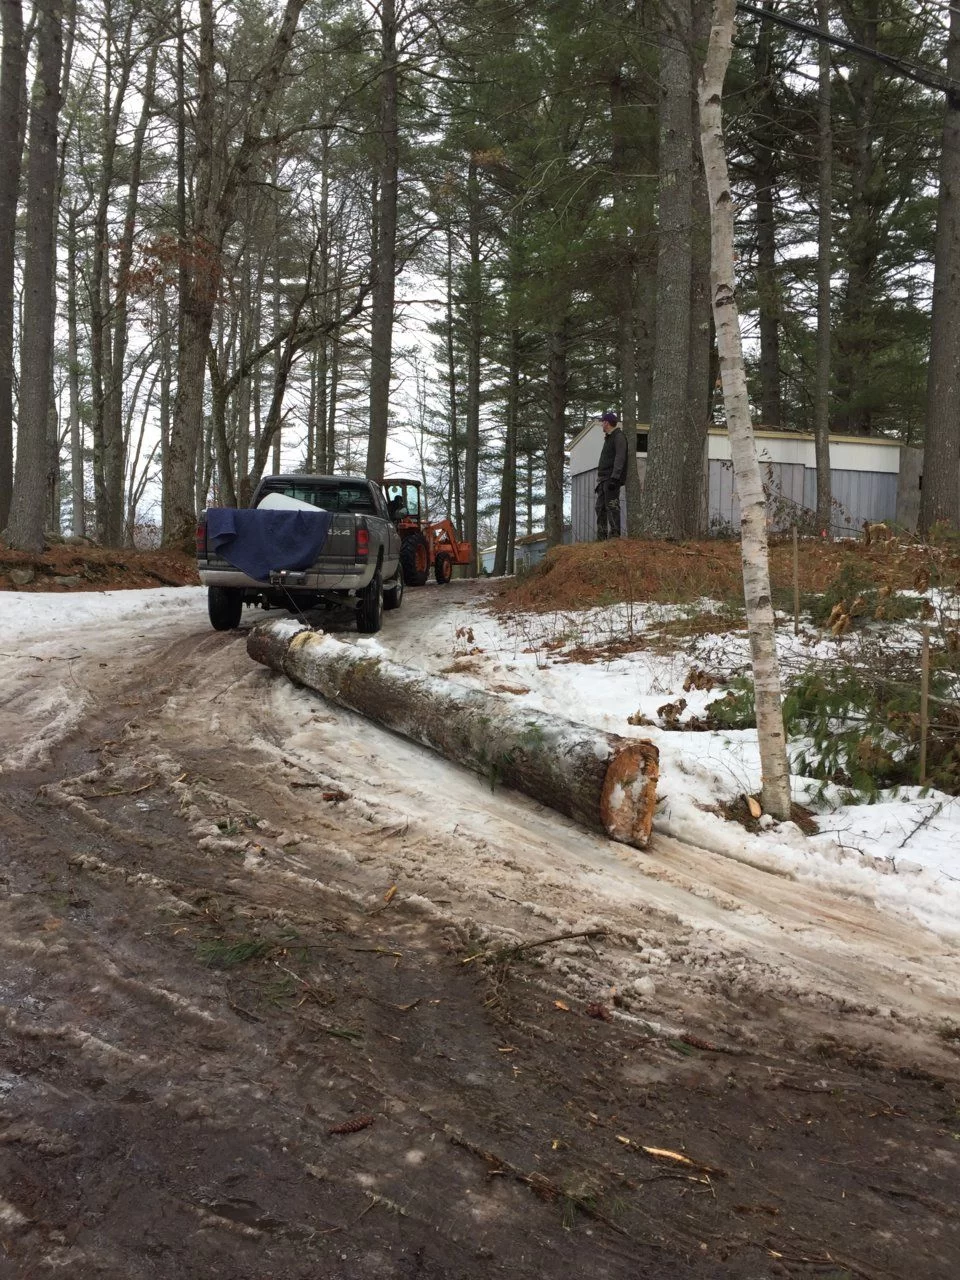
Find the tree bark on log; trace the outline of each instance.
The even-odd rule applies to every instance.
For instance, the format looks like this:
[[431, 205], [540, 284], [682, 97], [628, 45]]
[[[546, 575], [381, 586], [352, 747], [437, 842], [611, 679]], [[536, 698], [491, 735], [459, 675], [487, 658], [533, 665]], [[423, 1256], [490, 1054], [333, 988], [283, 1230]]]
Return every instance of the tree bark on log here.
[[258, 626], [248, 635], [247, 650], [251, 658], [322, 694], [325, 698], [359, 714], [489, 779], [492, 785], [506, 785], [590, 828], [606, 833], [610, 838], [643, 849], [648, 844], [655, 805], [658, 775], [658, 751], [650, 741], [620, 738], [534, 709], [513, 704], [504, 698], [382, 659], [289, 619]]

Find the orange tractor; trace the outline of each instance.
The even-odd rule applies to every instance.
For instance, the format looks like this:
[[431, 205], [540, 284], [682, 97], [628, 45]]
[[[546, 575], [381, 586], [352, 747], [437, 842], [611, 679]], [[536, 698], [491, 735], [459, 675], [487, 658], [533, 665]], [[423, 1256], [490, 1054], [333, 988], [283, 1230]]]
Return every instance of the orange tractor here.
[[384, 481], [389, 513], [401, 538], [400, 558], [403, 569], [404, 581], [407, 586], [420, 586], [425, 585], [432, 565], [437, 584], [445, 585], [450, 582], [454, 565], [465, 566], [471, 564], [472, 548], [470, 544], [459, 539], [450, 519], [430, 523], [421, 495], [421, 485], [419, 481], [407, 479], [391, 479]]

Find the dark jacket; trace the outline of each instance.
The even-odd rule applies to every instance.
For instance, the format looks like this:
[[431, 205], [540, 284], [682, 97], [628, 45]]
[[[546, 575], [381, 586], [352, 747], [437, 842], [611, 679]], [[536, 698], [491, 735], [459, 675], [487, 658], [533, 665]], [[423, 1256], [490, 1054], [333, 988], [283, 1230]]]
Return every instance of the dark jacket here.
[[598, 483], [621, 487], [625, 484], [627, 460], [627, 442], [622, 430], [617, 427], [605, 435], [604, 441], [598, 465]]

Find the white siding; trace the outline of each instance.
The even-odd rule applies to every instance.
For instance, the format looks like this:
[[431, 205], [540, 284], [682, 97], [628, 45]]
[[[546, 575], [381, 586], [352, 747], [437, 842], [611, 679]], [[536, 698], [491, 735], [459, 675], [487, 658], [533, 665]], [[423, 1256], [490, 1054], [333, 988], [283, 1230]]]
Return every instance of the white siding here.
[[[864, 521], [895, 521], [901, 448], [896, 443], [846, 437], [831, 439], [831, 481], [834, 500], [833, 532], [841, 537], [859, 533]], [[774, 528], [788, 528], [796, 516], [815, 511], [815, 458], [813, 436], [760, 430], [756, 437], [765, 486], [774, 498], [770, 519]], [[589, 541], [595, 537], [595, 497], [596, 469], [603, 440], [601, 424], [591, 422], [575, 439], [569, 451], [572, 482], [572, 528], [574, 541]], [[710, 532], [739, 529], [739, 513], [734, 486], [728, 434], [723, 430], [710, 430], [708, 438], [707, 495], [707, 525]], [[642, 483], [647, 455], [638, 455], [637, 461]]]

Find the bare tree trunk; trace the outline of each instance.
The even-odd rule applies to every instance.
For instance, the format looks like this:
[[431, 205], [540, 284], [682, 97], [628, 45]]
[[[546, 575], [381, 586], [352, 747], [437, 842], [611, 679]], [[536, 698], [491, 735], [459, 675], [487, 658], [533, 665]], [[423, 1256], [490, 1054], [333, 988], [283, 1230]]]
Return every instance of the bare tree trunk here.
[[567, 360], [570, 342], [570, 321], [564, 302], [563, 319], [560, 325], [548, 335], [548, 391], [549, 411], [545, 466], [545, 522], [546, 544], [549, 549], [563, 542], [563, 497], [568, 395], [568, 369]]
[[457, 369], [454, 336], [453, 299], [454, 292], [452, 242], [452, 228], [448, 225], [446, 229], [446, 288], [445, 343], [447, 362], [450, 496], [447, 507], [452, 511], [456, 529], [462, 533], [463, 527], [459, 447], [458, 391]]
[[10, 510], [13, 479], [13, 385], [15, 294], [15, 244], [17, 209], [20, 190], [23, 120], [26, 109], [25, 79], [26, 61], [21, 0], [0, 0], [3, 36], [2, 52], [0, 56], [0, 532], [6, 528]]
[[161, 367], [160, 384], [159, 417], [158, 422], [160, 438], [159, 443], [161, 477], [163, 476], [170, 435], [172, 400], [172, 373], [173, 365], [172, 342], [172, 330], [165, 290], [161, 290], [158, 307], [159, 347]]
[[[477, 551], [479, 481], [480, 423], [482, 320], [482, 286], [479, 221], [480, 215], [480, 194], [476, 160], [472, 154], [468, 166], [468, 225], [469, 259], [465, 301], [467, 310], [467, 372], [464, 474], [463, 478], [464, 518], [463, 537]], [[476, 576], [477, 557], [475, 553], [464, 576]]]
[[532, 443], [528, 442], [526, 462], [525, 489], [525, 535], [530, 536], [533, 532], [533, 503], [534, 481], [534, 463]]
[[[948, 93], [944, 117], [938, 205], [931, 343], [927, 392], [927, 406], [920, 518], [920, 529], [928, 534], [938, 522], [960, 527], [960, 101]], [[960, 9], [954, 4], [950, 10], [946, 73], [952, 80], [960, 80]]]
[[86, 531], [85, 510], [85, 482], [83, 448], [84, 444], [83, 429], [80, 411], [80, 375], [78, 343], [76, 237], [77, 209], [72, 204], [69, 212], [66, 250], [67, 266], [67, 320], [68, 374], [72, 507], [71, 529], [74, 536], [84, 536]]
[[[339, 405], [340, 381], [340, 335], [336, 331], [332, 334], [329, 373], [329, 384], [326, 409], [326, 466], [331, 473], [336, 471], [337, 465], [336, 457], [337, 441], [337, 413]], [[340, 295], [338, 286], [335, 299], [335, 309], [338, 314], [340, 307]]]
[[[279, 251], [275, 255], [272, 306], [273, 334], [279, 333], [281, 322], [281, 278], [282, 268]], [[272, 461], [272, 474], [280, 474], [282, 470], [282, 420], [279, 420], [273, 436]], [[276, 387], [280, 375], [282, 356], [281, 348], [277, 347], [274, 365], [274, 383]], [[274, 223], [274, 240], [276, 244], [276, 217]]]
[[[60, 451], [60, 425], [52, 374], [52, 361], [51, 363], [51, 378], [48, 390], [47, 411], [47, 457], [48, 461], [45, 523], [46, 529], [55, 535], [60, 537], [62, 521], [61, 500]], [[55, 312], [55, 296], [51, 300], [51, 308]]]
[[[830, 451], [831, 305], [833, 155], [830, 46], [823, 40], [819, 47], [818, 118], [819, 167], [818, 172], [817, 339], [813, 413], [815, 442], [817, 528], [829, 539], [832, 534], [832, 485]], [[818, 23], [825, 31], [829, 22], [830, 0], [818, 0]]]
[[[873, 299], [877, 259], [882, 248], [885, 233], [879, 226], [878, 189], [878, 157], [875, 145], [875, 117], [879, 65], [868, 55], [857, 60], [846, 84], [856, 124], [853, 169], [848, 221], [844, 241], [846, 248], [846, 277], [837, 329], [836, 383], [838, 403], [837, 419], [841, 429], [853, 434], [869, 434], [872, 423], [868, 401]], [[856, 11], [845, 5], [844, 10], [854, 39], [869, 49], [876, 50], [882, 0], [864, 0]]]
[[180, 257], [176, 389], [164, 477], [163, 542], [185, 542], [196, 514], [194, 493], [198, 452], [202, 429], [204, 374], [219, 274], [213, 246], [205, 233], [210, 226], [214, 159], [213, 116], [214, 36], [213, 0], [199, 0], [199, 54], [197, 66], [197, 101], [195, 121], [194, 196], [195, 231], [190, 244], [184, 209]]
[[231, 453], [227, 429], [227, 406], [228, 396], [219, 357], [215, 346], [211, 342], [208, 354], [208, 365], [211, 388], [211, 410], [212, 426], [219, 479], [219, 500], [222, 506], [233, 507], [237, 506], [237, 492], [234, 463]]
[[[307, 413], [304, 469], [307, 474], [322, 473], [317, 454], [318, 386], [318, 367], [320, 360], [320, 349], [313, 349], [309, 359], [309, 389]], [[325, 347], [325, 343], [321, 343], [320, 347]]]
[[[310, 421], [308, 429], [309, 446], [308, 472], [313, 466], [320, 475], [329, 472], [326, 457], [326, 434], [330, 338], [324, 336], [314, 351], [310, 369]], [[319, 319], [330, 319], [331, 257], [329, 173], [330, 157], [330, 134], [326, 129], [322, 136], [319, 246], [321, 307]]]
[[[102, 108], [100, 123], [102, 141], [99, 162], [99, 187], [93, 223], [92, 261], [89, 278], [91, 381], [93, 391], [91, 432], [93, 445], [94, 515], [98, 541], [106, 545], [119, 545], [122, 534], [123, 501], [122, 472], [118, 486], [115, 459], [121, 414], [116, 413], [108, 424], [107, 401], [109, 393], [117, 394], [112, 371], [112, 347], [110, 337], [110, 243], [108, 219], [122, 107], [127, 93], [132, 62], [130, 55], [134, 10], [131, 6], [119, 33], [105, 43]], [[105, 0], [103, 16], [105, 27], [112, 32], [115, 25], [112, 0]], [[117, 82], [114, 87], [114, 52], [119, 47]], [[108, 454], [111, 463], [108, 483]]]
[[51, 467], [57, 462], [49, 456], [48, 427], [53, 360], [58, 117], [60, 109], [63, 7], [62, 0], [37, 0], [37, 73], [31, 97], [24, 265], [24, 301], [21, 347], [20, 404], [17, 454], [8, 535], [12, 547], [32, 551], [42, 551], [47, 492]]
[[[637, 424], [637, 362], [632, 290], [630, 277], [626, 275], [626, 285], [622, 278], [619, 285], [620, 294], [618, 313], [618, 347], [621, 393], [621, 423], [627, 446], [627, 466], [624, 490], [626, 511], [625, 536], [639, 537], [641, 529], [640, 511], [641, 490], [637, 460], [638, 439]], [[625, 295], [628, 289], [630, 294], [629, 303]]]
[[295, 341], [290, 337], [278, 351], [278, 357], [270, 403], [261, 436], [256, 447], [250, 469], [249, 482], [251, 490], [258, 484], [264, 472], [268, 460], [282, 429], [283, 415], [283, 400], [287, 382], [298, 352], [298, 347]]
[[689, 365], [692, 264], [692, 183], [693, 135], [691, 109], [693, 82], [691, 62], [692, 20], [691, 0], [662, 0], [660, 41], [660, 179], [655, 356], [647, 465], [641, 510], [641, 529], [647, 537], [677, 539], [684, 535], [685, 509], [695, 499], [682, 490], [687, 453], [687, 382]]
[[[123, 429], [123, 397], [128, 339], [128, 300], [139, 200], [144, 143], [153, 103], [157, 51], [154, 47], [148, 56], [141, 112], [127, 159], [128, 167], [127, 176], [128, 186], [123, 226], [118, 247], [115, 290], [108, 313], [106, 342], [112, 343], [109, 378], [104, 390], [104, 480], [108, 506], [100, 521], [106, 545], [117, 545], [125, 539], [124, 486], [127, 457]], [[109, 298], [109, 278], [105, 281]]]
[[[223, 243], [235, 216], [237, 193], [243, 186], [264, 143], [266, 118], [280, 88], [283, 67], [289, 54], [305, 0], [287, 0], [274, 39], [262, 68], [252, 79], [251, 99], [242, 121], [223, 122], [223, 136], [218, 138], [215, 157], [213, 119], [214, 25], [212, 0], [198, 0], [200, 19], [200, 49], [198, 63], [198, 90], [195, 125], [194, 214], [189, 243], [183, 247], [190, 261], [180, 299], [180, 333], [176, 395], [164, 487], [163, 516], [164, 542], [176, 544], [190, 539], [196, 516], [196, 471], [203, 435], [204, 374], [220, 276]], [[227, 155], [229, 137], [241, 125], [241, 142]]]
[[144, 365], [135, 395], [131, 399], [125, 433], [125, 454], [130, 458], [129, 473], [126, 491], [126, 505], [124, 521], [124, 546], [136, 547], [137, 518], [138, 506], [149, 478], [149, 469], [157, 449], [156, 443], [144, 459], [142, 471], [139, 463], [144, 453], [148, 424], [151, 414], [154, 397], [162, 366], [155, 366], [145, 400], [140, 415], [140, 421], [136, 444], [131, 451], [132, 421], [134, 410], [139, 399], [140, 387], [148, 366]]
[[370, 423], [365, 475], [370, 479], [383, 480], [388, 434], [396, 270], [397, 205], [399, 160], [397, 31], [396, 0], [381, 0], [380, 149], [378, 224], [371, 305]]
[[513, 327], [510, 333], [507, 379], [508, 380], [503, 468], [501, 484], [497, 540], [493, 572], [494, 576], [501, 576], [508, 571], [510, 545], [515, 527], [516, 513], [516, 449], [519, 408], [520, 329]]
[[[757, 283], [760, 359], [760, 420], [765, 427], [781, 426], [780, 338], [780, 313], [779, 282], [776, 259], [776, 185], [777, 175], [775, 139], [777, 103], [775, 91], [776, 75], [772, 47], [772, 23], [761, 19], [754, 59], [754, 69], [758, 84], [757, 110], [758, 122], [755, 133], [753, 174], [755, 193], [757, 243]], [[764, 10], [769, 12], [775, 8], [771, 0], [764, 0]]]
[[[681, 481], [685, 502], [683, 528], [686, 536], [699, 537], [706, 533], [709, 519], [707, 442], [714, 380], [711, 376], [713, 337], [711, 309], [711, 268], [710, 207], [700, 141], [699, 106], [696, 85], [691, 90], [691, 109], [694, 151], [691, 186], [691, 271], [690, 334], [688, 360], [686, 429], [688, 437]], [[698, 60], [702, 62], [710, 29], [710, 13], [703, 5], [694, 10], [693, 38]]]
[[699, 90], [702, 146], [711, 208], [713, 278], [713, 303], [724, 397], [736, 486], [741, 510], [741, 542], [745, 603], [754, 677], [756, 713], [762, 777], [762, 803], [766, 812], [781, 820], [789, 819], [791, 811], [789, 770], [782, 710], [774, 615], [771, 598], [766, 523], [766, 505], [751, 419], [735, 289], [734, 240], [734, 204], [729, 182], [722, 127], [722, 90], [731, 52], [737, 0], [714, 0], [713, 24]]
[[627, 468], [625, 488], [626, 512], [626, 534], [639, 537], [641, 491], [637, 464], [637, 361], [634, 310], [634, 255], [630, 237], [629, 198], [627, 187], [627, 115], [622, 81], [618, 67], [610, 82], [611, 127], [612, 131], [611, 159], [618, 242], [616, 252], [619, 265], [617, 284], [618, 351], [621, 391], [621, 423], [627, 446]]

